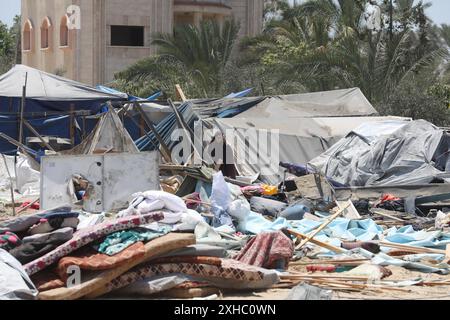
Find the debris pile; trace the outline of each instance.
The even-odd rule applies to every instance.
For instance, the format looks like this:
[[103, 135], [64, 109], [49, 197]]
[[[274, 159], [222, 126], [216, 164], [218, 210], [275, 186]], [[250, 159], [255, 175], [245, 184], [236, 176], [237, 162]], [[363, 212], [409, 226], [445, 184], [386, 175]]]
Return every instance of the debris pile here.
[[[33, 143], [2, 129], [3, 154], [13, 145], [18, 149], [3, 158], [0, 168], [0, 274], [0, 299], [68, 300], [125, 297], [167, 298], [234, 297], [256, 292], [264, 297], [296, 300], [430, 296], [446, 290], [450, 284], [450, 196], [448, 132], [425, 121], [379, 116], [358, 89], [292, 96], [248, 98], [235, 96], [213, 100], [194, 100], [175, 105], [170, 99], [165, 104], [126, 98], [121, 103], [92, 89], [89, 100], [97, 94], [104, 99], [100, 114], [73, 113], [74, 124], [80, 116], [97, 120], [89, 132], [83, 127], [83, 140], [71, 139], [71, 149], [61, 150], [50, 145], [51, 140], [33, 129], [29, 131], [39, 140], [40, 150], [32, 149]], [[259, 140], [255, 145], [248, 141], [248, 130], [278, 142], [278, 155], [264, 153]], [[0, 96], [8, 97], [12, 90], [5, 85], [24, 68], [19, 68], [0, 78]], [[32, 108], [44, 108], [44, 97], [33, 88], [28, 99]], [[68, 94], [76, 84], [51, 76], [49, 81], [63, 82]], [[241, 150], [247, 150], [251, 157], [241, 158]], [[17, 121], [28, 124], [27, 113]], [[258, 157], [252, 162], [252, 149]]]

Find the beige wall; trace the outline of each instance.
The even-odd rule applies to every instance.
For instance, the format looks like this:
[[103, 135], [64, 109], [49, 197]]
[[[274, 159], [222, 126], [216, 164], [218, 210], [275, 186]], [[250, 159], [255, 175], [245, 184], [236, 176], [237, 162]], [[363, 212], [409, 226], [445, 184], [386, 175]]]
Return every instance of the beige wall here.
[[[55, 73], [57, 69], [62, 69], [66, 70], [65, 77], [74, 78], [74, 70], [73, 68], [74, 54], [72, 46], [61, 50], [59, 46], [60, 41], [59, 36], [60, 20], [64, 15], [65, 9], [73, 1], [69, 0], [22, 0], [22, 31], [23, 31], [27, 16], [33, 25], [31, 49], [29, 52], [23, 52], [22, 56], [24, 64], [35, 67], [51, 73]], [[49, 49], [41, 49], [41, 36], [40, 27], [46, 16], [48, 16], [52, 24], [50, 31], [50, 45]], [[68, 44], [73, 45], [72, 39], [74, 35], [72, 33]]]
[[[111, 81], [115, 73], [124, 69], [136, 61], [155, 53], [155, 49], [151, 45], [151, 35], [155, 32], [169, 33], [173, 29], [175, 9], [173, 0], [22, 0], [22, 29], [28, 17], [33, 23], [34, 43], [31, 51], [22, 53], [24, 64], [52, 73], [59, 69], [65, 69], [64, 76], [84, 83], [94, 85]], [[240, 35], [254, 35], [262, 31], [262, 17], [264, 0], [231, 0], [232, 8], [232, 15], [241, 22], [241, 28]], [[110, 40], [110, 25], [133, 25], [144, 26], [144, 47], [112, 47]], [[59, 48], [60, 21], [66, 12], [67, 7], [72, 4], [80, 6], [81, 10], [81, 30], [70, 30], [69, 48]], [[40, 50], [40, 25], [47, 15], [52, 23], [50, 49]]]

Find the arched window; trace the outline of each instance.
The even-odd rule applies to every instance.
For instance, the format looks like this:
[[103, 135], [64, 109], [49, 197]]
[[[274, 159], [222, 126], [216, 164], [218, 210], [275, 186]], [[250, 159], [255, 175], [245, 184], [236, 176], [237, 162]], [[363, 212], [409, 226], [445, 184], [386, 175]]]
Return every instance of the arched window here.
[[48, 17], [45, 17], [41, 25], [41, 47], [42, 49], [46, 49], [50, 47], [51, 31], [50, 33], [51, 25], [50, 21]]
[[67, 15], [64, 15], [61, 20], [60, 25], [60, 45], [61, 47], [65, 47], [69, 46], [69, 30], [68, 25], [69, 19]]
[[29, 19], [25, 22], [23, 32], [23, 50], [26, 51], [30, 51], [32, 48], [32, 39], [33, 27], [31, 22]]

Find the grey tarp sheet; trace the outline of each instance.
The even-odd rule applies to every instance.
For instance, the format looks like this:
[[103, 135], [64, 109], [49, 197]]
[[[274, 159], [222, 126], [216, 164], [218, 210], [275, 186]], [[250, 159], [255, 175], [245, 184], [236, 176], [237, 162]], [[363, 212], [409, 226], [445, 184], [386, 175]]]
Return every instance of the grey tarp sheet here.
[[18, 98], [22, 97], [22, 87], [25, 83], [25, 77], [27, 74], [27, 88], [26, 95], [27, 99], [51, 101], [68, 101], [91, 100], [112, 100], [127, 99], [127, 94], [116, 95], [105, 93], [84, 84], [35, 69], [24, 65], [16, 65], [8, 72], [0, 76], [0, 97], [11, 97]]
[[0, 249], [0, 300], [33, 300], [37, 298], [38, 292], [33, 283], [23, 268], [20, 262], [3, 249]]
[[375, 116], [379, 114], [373, 107], [363, 94], [359, 88], [346, 89], [322, 92], [277, 96], [271, 97], [266, 99], [250, 109], [236, 116], [239, 118], [256, 118], [279, 119], [312, 118], [310, 117], [337, 117], [360, 116]]
[[[393, 117], [339, 117], [305, 118], [290, 119], [273, 117], [274, 118], [246, 118], [212, 119], [203, 120], [203, 128], [215, 128], [223, 133], [232, 128], [235, 141], [233, 150], [235, 166], [241, 176], [253, 176], [261, 173], [261, 168], [275, 166], [278, 171], [270, 175], [262, 174], [259, 179], [271, 184], [277, 184], [282, 180], [283, 170], [274, 161], [278, 160], [285, 162], [304, 164], [326, 151], [355, 128], [366, 122], [378, 122], [388, 119], [400, 119]], [[249, 129], [255, 129], [259, 132], [266, 130], [279, 130], [279, 158], [270, 156], [266, 158], [258, 149], [257, 145], [246, 146], [246, 138]], [[244, 154], [246, 148], [259, 155], [257, 164], [250, 161], [240, 161], [236, 154]], [[207, 145], [211, 138], [205, 129], [203, 142]], [[277, 135], [277, 133], [270, 131], [269, 136]]]
[[443, 139], [444, 131], [426, 121], [422, 120], [408, 122], [391, 120], [382, 122], [366, 123], [361, 125], [324, 153], [311, 161], [309, 165], [321, 172], [326, 176], [344, 185], [353, 186], [412, 185], [426, 184], [431, 182], [436, 178], [448, 178], [450, 174], [436, 169], [434, 160], [438, 157], [441, 163], [443, 157], [448, 158], [447, 147], [441, 145], [447, 143], [447, 139]]

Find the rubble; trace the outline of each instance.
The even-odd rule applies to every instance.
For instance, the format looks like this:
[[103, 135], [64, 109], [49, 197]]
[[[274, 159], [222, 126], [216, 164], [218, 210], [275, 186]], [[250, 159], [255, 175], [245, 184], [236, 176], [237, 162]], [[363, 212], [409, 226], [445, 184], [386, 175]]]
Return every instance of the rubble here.
[[[14, 143], [20, 152], [6, 158], [0, 169], [1, 210], [0, 215], [0, 270], [10, 276], [0, 278], [0, 299], [105, 299], [121, 297], [222, 299], [251, 292], [285, 290], [283, 298], [296, 300], [333, 299], [364, 293], [376, 298], [387, 294], [404, 295], [417, 291], [450, 285], [450, 188], [448, 177], [448, 133], [424, 121], [379, 116], [358, 88], [324, 93], [274, 97], [236, 98], [185, 101], [181, 104], [132, 101], [120, 96], [113, 99], [83, 86], [78, 93], [64, 79], [43, 74], [50, 81], [65, 84], [66, 92], [50, 92], [66, 104], [80, 95], [88, 100], [100, 95], [105, 103], [100, 114], [81, 115], [97, 122], [88, 133], [83, 126], [83, 139], [71, 142], [72, 149], [60, 150], [49, 143], [66, 137], [44, 137], [36, 130], [30, 130], [38, 140], [20, 141], [4, 132], [3, 152]], [[259, 133], [272, 128], [281, 129], [280, 160], [274, 164], [270, 157], [261, 163], [222, 161], [228, 156], [237, 161], [239, 150], [247, 146], [243, 134], [245, 128], [255, 128]], [[201, 157], [201, 147], [210, 147], [224, 141], [222, 160], [210, 162]], [[17, 68], [0, 80], [0, 95], [12, 94], [4, 83], [29, 71], [32, 81], [38, 81], [33, 70]], [[32, 108], [45, 108], [45, 95], [33, 88], [28, 99]], [[224, 131], [231, 127], [239, 144], [233, 145]], [[183, 142], [188, 145], [189, 154], [174, 152]], [[264, 165], [275, 165], [273, 174], [262, 173]], [[183, 134], [181, 141], [171, 137], [178, 128]], [[194, 141], [203, 137], [200, 147]], [[32, 145], [43, 149], [33, 151]]]

